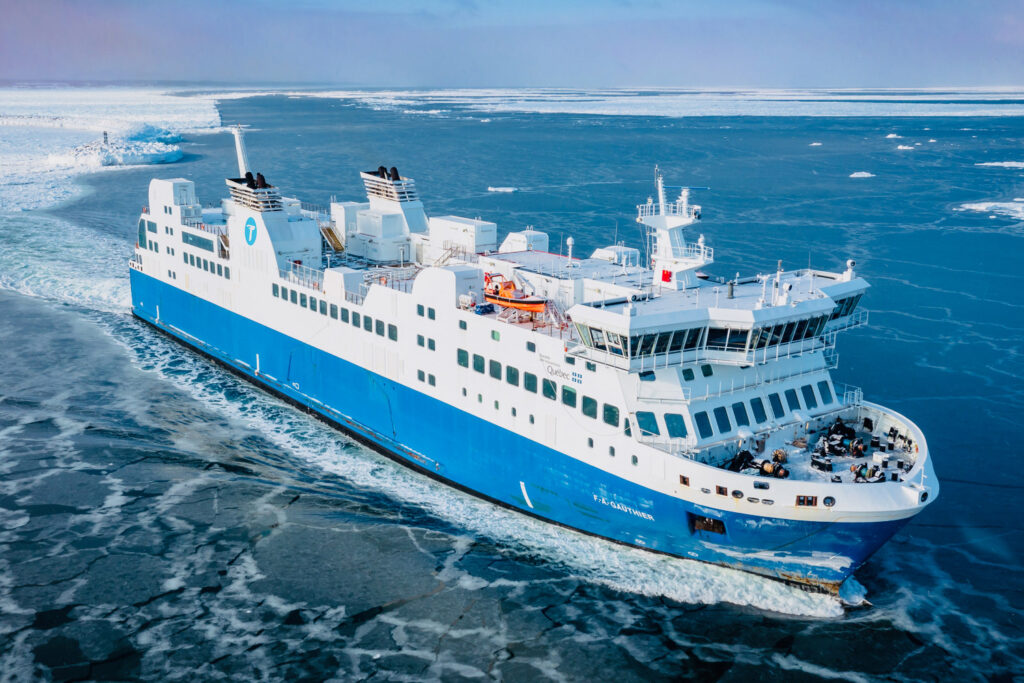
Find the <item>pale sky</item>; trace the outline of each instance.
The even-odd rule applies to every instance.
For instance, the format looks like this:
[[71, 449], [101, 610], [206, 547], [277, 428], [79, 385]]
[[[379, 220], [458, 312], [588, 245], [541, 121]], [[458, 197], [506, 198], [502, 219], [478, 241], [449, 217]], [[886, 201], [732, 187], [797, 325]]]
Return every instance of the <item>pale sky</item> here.
[[301, 0], [293, 3], [264, 0], [0, 0], [0, 80], [175, 81], [237, 83], [318, 83], [363, 86], [513, 87], [520, 86], [607, 87], [910, 87], [1024, 85], [1024, 0], [844, 0], [708, 0], [703, 2], [659, 0], [438, 0], [432, 3], [409, 0]]

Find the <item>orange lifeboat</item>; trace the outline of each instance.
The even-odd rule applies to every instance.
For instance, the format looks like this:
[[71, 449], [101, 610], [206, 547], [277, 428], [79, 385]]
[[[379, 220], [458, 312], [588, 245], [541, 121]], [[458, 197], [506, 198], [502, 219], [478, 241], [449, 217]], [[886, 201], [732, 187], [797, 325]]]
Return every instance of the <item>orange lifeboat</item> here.
[[547, 303], [546, 299], [539, 297], [526, 295], [516, 288], [514, 283], [500, 274], [485, 273], [484, 299], [488, 302], [499, 306], [537, 313], [544, 312]]

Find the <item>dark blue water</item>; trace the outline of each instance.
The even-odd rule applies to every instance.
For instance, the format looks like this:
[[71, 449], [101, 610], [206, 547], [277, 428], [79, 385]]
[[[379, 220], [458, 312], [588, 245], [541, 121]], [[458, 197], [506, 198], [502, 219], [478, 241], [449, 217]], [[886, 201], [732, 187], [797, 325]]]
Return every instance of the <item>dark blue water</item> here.
[[[738, 574], [620, 549], [499, 510], [411, 474], [173, 344], [127, 315], [127, 258], [150, 176], [196, 179], [202, 202], [217, 201], [235, 164], [230, 135], [192, 136], [181, 163], [90, 176], [90, 193], [58, 209], [2, 218], [4, 263], [31, 263], [0, 295], [0, 679], [237, 679], [780, 680], [1020, 680], [1024, 673], [1024, 523], [1021, 516], [1024, 378], [1024, 226], [1011, 209], [961, 210], [961, 205], [1024, 198], [1022, 171], [975, 164], [1024, 159], [1024, 120], [1017, 118], [672, 118], [528, 114], [477, 114], [454, 107], [438, 117], [330, 100], [267, 97], [221, 102], [223, 123], [247, 123], [250, 161], [287, 194], [318, 203], [361, 196], [357, 171], [385, 164], [415, 178], [429, 214], [483, 216], [505, 231], [532, 225], [551, 233], [554, 246], [571, 233], [581, 254], [617, 239], [640, 247], [633, 207], [650, 193], [655, 162], [671, 183], [711, 187], [693, 198], [704, 206], [702, 231], [716, 251], [715, 273], [726, 275], [808, 265], [837, 270], [850, 257], [873, 286], [864, 301], [872, 324], [842, 338], [836, 379], [863, 387], [866, 397], [909, 415], [926, 433], [942, 486], [941, 497], [856, 574], [873, 606], [843, 613], [833, 602]], [[487, 193], [487, 186], [519, 186], [517, 194]]]

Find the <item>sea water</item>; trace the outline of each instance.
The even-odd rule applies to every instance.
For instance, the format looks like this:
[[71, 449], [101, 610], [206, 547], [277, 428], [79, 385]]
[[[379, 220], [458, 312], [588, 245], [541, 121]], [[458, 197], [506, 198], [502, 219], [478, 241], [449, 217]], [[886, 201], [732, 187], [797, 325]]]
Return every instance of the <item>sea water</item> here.
[[[1024, 533], [1017, 507], [1024, 488], [1021, 458], [1024, 214], [1024, 98], [1017, 92], [328, 91], [277, 93], [13, 88], [0, 91], [0, 676], [4, 678], [294, 678], [638, 680], [696, 678], [992, 679], [1024, 672]], [[247, 124], [250, 163], [289, 196], [317, 203], [362, 197], [358, 170], [394, 165], [415, 180], [428, 212], [494, 219], [502, 232], [532, 226], [549, 232], [554, 251], [572, 234], [577, 255], [616, 242], [644, 248], [633, 210], [651, 194], [656, 162], [670, 184], [709, 187], [691, 194], [704, 216], [696, 228], [717, 251], [713, 272], [727, 276], [808, 266], [841, 271], [848, 258], [873, 286], [863, 301], [872, 324], [841, 336], [835, 380], [862, 386], [866, 397], [906, 414], [924, 429], [942, 485], [941, 497], [878, 552], [845, 589], [871, 602], [851, 611], [834, 599], [729, 570], [618, 547], [500, 509], [410, 472], [245, 383], [130, 318], [127, 272], [137, 221], [151, 176], [193, 178], [202, 203], [218, 202], [235, 167], [231, 138], [219, 126]], [[104, 130], [115, 151], [96, 146]]]

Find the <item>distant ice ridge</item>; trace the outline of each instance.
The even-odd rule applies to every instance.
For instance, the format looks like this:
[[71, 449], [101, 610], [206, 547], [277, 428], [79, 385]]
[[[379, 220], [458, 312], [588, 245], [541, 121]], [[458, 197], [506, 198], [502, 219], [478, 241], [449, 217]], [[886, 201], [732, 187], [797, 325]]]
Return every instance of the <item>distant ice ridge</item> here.
[[490, 186], [487, 188], [489, 192], [498, 193], [511, 193], [519, 191], [519, 188], [515, 187], [507, 186]]
[[866, 178], [875, 177], [875, 174], [869, 172], [863, 171], [856, 171], [858, 172], [851, 173], [849, 177], [852, 178]]
[[896, 149], [899, 150], [913, 150], [914, 148], [913, 146], [905, 145], [898, 145]]
[[898, 139], [903, 137], [895, 133], [891, 133], [887, 135], [886, 136], [887, 139]]
[[[174, 162], [183, 156], [177, 144], [183, 134], [214, 129], [221, 124], [214, 100], [207, 97], [179, 97], [156, 89], [59, 87], [55, 88], [0, 88], [0, 211], [28, 210], [58, 204], [72, 197], [78, 191], [73, 180], [75, 175], [115, 166]], [[102, 132], [108, 132], [110, 144], [102, 145]]]
[[808, 146], [822, 146], [823, 143], [819, 142], [813, 142]]
[[987, 162], [975, 163], [976, 166], [1009, 168], [1014, 169], [1024, 169], [1024, 161], [1004, 161], [1000, 162]]
[[1019, 220], [1024, 221], [1024, 202], [1015, 201], [1011, 202], [988, 202], [968, 203], [962, 204], [960, 208], [964, 210], [974, 211], [1007, 216]]

